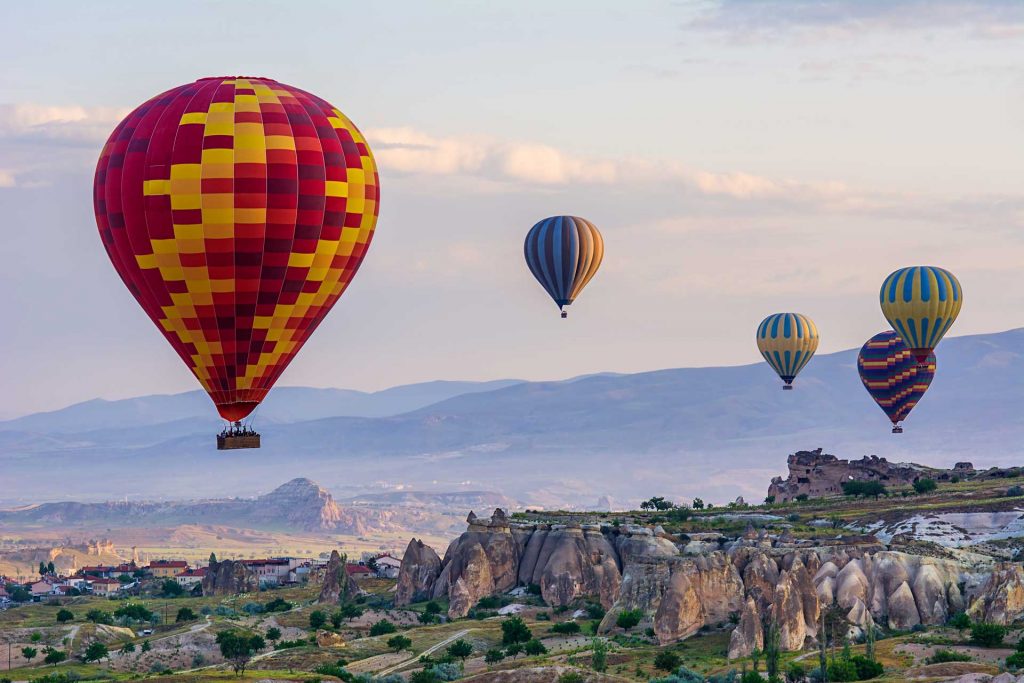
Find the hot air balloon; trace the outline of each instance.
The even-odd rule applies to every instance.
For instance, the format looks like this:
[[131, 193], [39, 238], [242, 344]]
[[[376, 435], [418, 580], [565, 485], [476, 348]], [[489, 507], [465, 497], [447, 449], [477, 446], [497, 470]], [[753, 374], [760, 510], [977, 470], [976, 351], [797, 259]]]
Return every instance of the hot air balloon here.
[[[601, 263], [604, 252], [603, 238], [597, 228], [587, 220], [573, 216], [556, 216], [542, 220], [533, 226], [525, 239], [524, 250], [526, 261], [533, 275], [561, 309], [572, 304], [597, 271]], [[562, 309], [561, 317], [566, 318], [568, 313]]]
[[880, 290], [880, 301], [882, 312], [892, 327], [902, 338], [920, 363], [926, 362], [931, 352], [956, 320], [962, 305], [962, 289], [956, 277], [948, 271], [941, 268], [929, 266], [915, 266], [898, 269], [885, 279]]
[[94, 179], [94, 205], [100, 236], [114, 267], [136, 300], [210, 395], [220, 415], [231, 424], [219, 447], [255, 446], [252, 432], [240, 424], [257, 406], [351, 282], [369, 246], [377, 219], [379, 184], [375, 161], [361, 132], [337, 108], [314, 95], [267, 78], [219, 77], [202, 79], [164, 92], [136, 108], [113, 130], [100, 155]]
[[783, 390], [791, 390], [793, 381], [798, 373], [805, 367], [817, 349], [819, 341], [819, 334], [815, 324], [810, 318], [798, 313], [776, 313], [769, 316], [762, 321], [757, 329], [756, 338], [758, 349], [764, 358], [784, 382]]
[[897, 333], [890, 330], [875, 335], [864, 344], [858, 356], [858, 370], [862, 382], [870, 395], [892, 421], [892, 433], [903, 433], [903, 428], [898, 424], [905, 419], [924, 394], [933, 379], [936, 367], [935, 353], [930, 353], [924, 363], [918, 363], [911, 350]]

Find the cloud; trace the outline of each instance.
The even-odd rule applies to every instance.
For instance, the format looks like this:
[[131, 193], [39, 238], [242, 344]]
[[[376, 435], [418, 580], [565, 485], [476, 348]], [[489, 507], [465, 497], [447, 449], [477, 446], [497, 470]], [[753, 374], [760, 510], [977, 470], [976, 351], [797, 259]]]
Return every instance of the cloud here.
[[1024, 30], [1024, 4], [1013, 0], [718, 0], [687, 23], [686, 28], [707, 30], [742, 36], [748, 39], [776, 38], [783, 34], [792, 34], [826, 40], [869, 32], [947, 29], [965, 31], [977, 38], [990, 39], [1005, 39], [1019, 37]]
[[29, 142], [57, 142], [65, 144], [94, 146], [103, 142], [121, 119], [128, 113], [128, 109], [110, 107], [50, 106], [28, 103], [16, 104], [0, 104], [0, 139]]
[[8, 188], [16, 186], [15, 174], [11, 171], [4, 169], [0, 169], [0, 188]]

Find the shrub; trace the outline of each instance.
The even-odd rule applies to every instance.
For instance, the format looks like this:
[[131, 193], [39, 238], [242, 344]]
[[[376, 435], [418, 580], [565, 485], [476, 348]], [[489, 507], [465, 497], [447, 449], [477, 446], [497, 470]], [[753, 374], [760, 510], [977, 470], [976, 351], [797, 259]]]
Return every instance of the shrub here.
[[485, 596], [479, 600], [476, 606], [479, 609], [499, 609], [502, 605], [502, 601], [499, 596], [493, 595], [491, 596]]
[[964, 612], [958, 612], [952, 616], [949, 621], [949, 625], [955, 629], [963, 631], [971, 627], [971, 621], [968, 615]]
[[966, 653], [961, 653], [946, 649], [937, 649], [926, 661], [927, 664], [939, 664], [953, 662], [962, 662], [971, 661], [972, 657]]
[[678, 654], [669, 650], [663, 650], [657, 654], [654, 660], [654, 665], [657, 669], [668, 672], [673, 671], [681, 665], [681, 659]]
[[1018, 484], [1007, 489], [1006, 493], [1006, 497], [1015, 497], [1024, 496], [1024, 487], [1019, 486]]
[[108, 656], [109, 652], [107, 647], [103, 642], [95, 641], [88, 645], [82, 657], [84, 662], [98, 661]]
[[740, 679], [741, 683], [764, 683], [765, 679], [756, 671], [751, 670], [743, 673]]
[[372, 625], [369, 631], [369, 636], [378, 636], [397, 632], [397, 629], [395, 625], [386, 619], [382, 619]]
[[266, 609], [264, 605], [260, 603], [254, 602], [249, 602], [242, 606], [242, 611], [250, 615], [255, 615], [263, 613]]
[[214, 612], [217, 616], [232, 617], [238, 616], [238, 613], [233, 609], [225, 605], [218, 605], [214, 610]]
[[806, 502], [809, 498], [808, 494], [797, 494], [799, 495], [795, 496], [794, 500], [798, 502]]
[[827, 667], [828, 680], [831, 682], [844, 682], [857, 681], [859, 677], [856, 665], [851, 660], [841, 658], [832, 660]]
[[387, 646], [396, 652], [400, 652], [403, 650], [411, 648], [412, 642], [410, 638], [402, 635], [397, 635], [387, 640]]
[[532, 639], [524, 644], [524, 653], [531, 656], [536, 656], [548, 653], [546, 646], [537, 639]]
[[1011, 669], [1019, 669], [1024, 668], [1024, 652], [1015, 652], [1006, 658], [1006, 666]]
[[998, 624], [988, 623], [977, 623], [971, 626], [971, 641], [976, 644], [982, 647], [992, 648], [997, 647], [1002, 644], [1004, 639], [1007, 634], [1007, 627]]
[[267, 602], [264, 607], [266, 612], [282, 612], [292, 610], [293, 605], [289, 602], [279, 597]]
[[603, 618], [606, 613], [604, 609], [600, 604], [595, 603], [591, 603], [586, 606], [587, 615], [590, 619], [599, 620]]
[[484, 659], [487, 664], [495, 664], [501, 662], [506, 656], [503, 650], [496, 648], [491, 648], [485, 654]]
[[807, 672], [801, 664], [797, 662], [791, 662], [786, 670], [785, 678], [788, 683], [796, 683], [804, 681], [807, 676]]
[[574, 621], [565, 621], [567, 622], [556, 623], [551, 626], [550, 631], [557, 634], [568, 635], [578, 634], [581, 630], [581, 629], [578, 623]]
[[580, 673], [576, 672], [567, 672], [559, 676], [558, 683], [585, 683], [585, 679]]
[[110, 613], [97, 609], [90, 609], [86, 614], [86, 619], [91, 622], [100, 624], [111, 625], [113, 624], [113, 619]]
[[193, 610], [187, 607], [181, 607], [178, 611], [175, 619], [176, 623], [192, 621], [196, 620], [197, 616]]
[[327, 615], [323, 612], [319, 610], [315, 610], [309, 614], [309, 625], [311, 629], [315, 630], [323, 628], [327, 622]]
[[885, 668], [878, 662], [861, 655], [854, 655], [848, 659], [854, 665], [857, 675], [857, 680], [863, 681], [881, 676]]
[[924, 478], [918, 480], [913, 483], [913, 488], [918, 494], [922, 494], [934, 491], [936, 490], [937, 486], [936, 482], [929, 478]]
[[626, 610], [619, 613], [616, 619], [616, 625], [621, 628], [628, 630], [639, 624], [643, 616], [642, 610], [638, 609]]
[[841, 485], [844, 495], [859, 497], [878, 497], [887, 493], [885, 486], [879, 482], [875, 481], [843, 481]]

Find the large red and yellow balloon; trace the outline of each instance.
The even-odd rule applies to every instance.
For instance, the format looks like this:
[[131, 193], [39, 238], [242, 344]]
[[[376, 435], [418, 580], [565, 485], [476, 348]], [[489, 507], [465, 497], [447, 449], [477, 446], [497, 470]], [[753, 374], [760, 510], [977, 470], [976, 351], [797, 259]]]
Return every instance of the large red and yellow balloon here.
[[129, 290], [206, 389], [224, 420], [237, 421], [247, 416], [260, 402], [353, 279], [371, 241], [378, 212], [379, 182], [374, 158], [360, 131], [336, 107], [313, 95], [267, 78], [222, 77], [204, 79], [163, 92], [131, 112], [115, 129], [102, 150], [94, 180], [95, 211], [100, 234], [111, 261]]

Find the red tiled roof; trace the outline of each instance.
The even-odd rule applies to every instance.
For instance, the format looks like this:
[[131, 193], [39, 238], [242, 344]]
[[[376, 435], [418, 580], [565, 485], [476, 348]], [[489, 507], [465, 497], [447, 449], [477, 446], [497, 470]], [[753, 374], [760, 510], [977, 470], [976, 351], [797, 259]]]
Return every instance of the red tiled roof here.
[[288, 565], [290, 560], [284, 559], [256, 559], [254, 560], [242, 560], [241, 563], [248, 566], [261, 565]]
[[206, 575], [206, 568], [196, 568], [187, 570], [176, 575], [176, 577], [202, 577]]
[[158, 568], [187, 568], [188, 566], [187, 561], [173, 560], [159, 560], [157, 561], [151, 561], [149, 565], [149, 569]]
[[367, 567], [360, 565], [355, 565], [347, 564], [346, 567], [346, 571], [349, 575], [360, 574], [371, 574], [374, 572]]
[[94, 578], [89, 580], [89, 583], [94, 584], [92, 585], [99, 584], [107, 585], [114, 584], [120, 584], [119, 580], [107, 578]]

